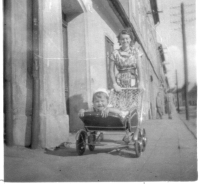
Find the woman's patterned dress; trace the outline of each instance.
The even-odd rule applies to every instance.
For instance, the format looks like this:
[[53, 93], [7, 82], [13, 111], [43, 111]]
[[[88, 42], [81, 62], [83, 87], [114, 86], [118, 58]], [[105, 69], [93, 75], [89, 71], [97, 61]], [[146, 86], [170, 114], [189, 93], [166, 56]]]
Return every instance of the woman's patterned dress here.
[[137, 87], [139, 82], [138, 80], [138, 76], [137, 61], [141, 55], [141, 54], [137, 48], [133, 47], [131, 47], [127, 52], [123, 51], [120, 49], [114, 51], [111, 55], [110, 59], [113, 61], [114, 61], [116, 67], [119, 72], [116, 76], [116, 81], [119, 86], [123, 88], [128, 88]]
[[141, 94], [139, 89], [131, 89], [133, 88], [137, 88], [139, 83], [138, 68], [137, 63], [142, 54], [136, 47], [132, 47], [127, 51], [125, 52], [120, 49], [114, 51], [111, 55], [110, 59], [114, 62], [118, 72], [116, 76], [116, 82], [120, 87], [125, 88], [129, 88], [127, 89], [122, 90], [122, 92], [111, 91], [110, 98], [110, 104], [111, 104], [115, 107], [121, 110], [128, 111], [126, 110], [130, 111], [136, 108], [140, 111], [138, 106], [140, 106], [140, 99], [139, 101], [140, 95], [138, 94]]

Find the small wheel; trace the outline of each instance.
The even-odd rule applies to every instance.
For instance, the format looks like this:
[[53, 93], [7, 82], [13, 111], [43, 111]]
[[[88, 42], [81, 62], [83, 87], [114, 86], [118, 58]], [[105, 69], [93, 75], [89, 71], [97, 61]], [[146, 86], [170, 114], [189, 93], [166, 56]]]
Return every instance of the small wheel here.
[[143, 137], [147, 136], [146, 135], [146, 132], [144, 128], [143, 128], [141, 132]]
[[143, 129], [140, 129], [138, 135], [138, 139], [139, 143], [142, 143], [141, 146], [140, 144], [141, 148], [141, 152], [145, 151], [144, 150], [143, 142], [142, 142], [143, 138]]
[[142, 131], [142, 141], [143, 147], [142, 151], [145, 151], [146, 145], [147, 143], [146, 132], [144, 128]]
[[143, 146], [143, 150], [142, 151], [144, 152], [146, 147], [146, 143], [147, 141], [146, 137], [143, 137], [142, 142]]
[[84, 151], [85, 153], [86, 145], [86, 137], [84, 133], [85, 132], [81, 132], [79, 135], [78, 139], [76, 141], [76, 150], [78, 155], [83, 155]]
[[140, 157], [141, 153], [142, 149], [141, 151], [141, 143], [138, 141], [135, 142], [135, 147], [136, 157]]
[[88, 138], [88, 147], [90, 151], [94, 151], [95, 147], [96, 146], [91, 144], [94, 144], [96, 141], [96, 137], [95, 133], [91, 133]]
[[88, 147], [90, 151], [94, 151], [95, 147], [94, 145], [88, 145]]

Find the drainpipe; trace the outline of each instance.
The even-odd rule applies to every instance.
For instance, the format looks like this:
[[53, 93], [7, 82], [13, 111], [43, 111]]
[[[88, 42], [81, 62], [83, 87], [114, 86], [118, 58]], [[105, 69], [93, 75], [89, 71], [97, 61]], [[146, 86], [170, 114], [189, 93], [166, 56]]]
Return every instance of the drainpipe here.
[[33, 0], [32, 3], [32, 16], [33, 14], [32, 21], [32, 27], [33, 31], [32, 33], [33, 53], [33, 95], [32, 117], [31, 136], [31, 148], [34, 149], [39, 148], [40, 144], [39, 140], [40, 128], [39, 109], [40, 103], [40, 93], [39, 74], [39, 0]]
[[13, 115], [12, 106], [13, 108], [12, 101], [12, 47], [11, 20], [11, 0], [4, 0], [4, 108], [5, 118], [4, 120], [5, 126], [6, 142], [7, 146], [12, 146], [13, 144]]

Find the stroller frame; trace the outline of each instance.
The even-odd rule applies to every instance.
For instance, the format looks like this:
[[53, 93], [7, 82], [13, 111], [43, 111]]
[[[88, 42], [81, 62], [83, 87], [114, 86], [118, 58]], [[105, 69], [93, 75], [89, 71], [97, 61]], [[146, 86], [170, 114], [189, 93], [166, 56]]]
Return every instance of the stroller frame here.
[[83, 155], [86, 149], [87, 145], [90, 151], [94, 151], [95, 147], [101, 145], [100, 142], [100, 138], [102, 142], [103, 140], [103, 135], [101, 132], [98, 137], [97, 134], [98, 131], [111, 132], [120, 132], [118, 131], [126, 132], [126, 134], [130, 134], [129, 139], [125, 141], [123, 138], [124, 144], [121, 145], [124, 146], [128, 148], [132, 146], [131, 150], [135, 151], [136, 157], [140, 157], [141, 154], [145, 149], [147, 141], [145, 129], [140, 127], [140, 126], [142, 119], [140, 118], [142, 114], [142, 112], [140, 109], [140, 117], [138, 114], [138, 109], [136, 108], [123, 118], [118, 115], [113, 113], [109, 113], [107, 117], [102, 117], [100, 112], [85, 112], [83, 117], [80, 117], [80, 118], [84, 124], [84, 129], [79, 130], [76, 134], [76, 150], [78, 155]]

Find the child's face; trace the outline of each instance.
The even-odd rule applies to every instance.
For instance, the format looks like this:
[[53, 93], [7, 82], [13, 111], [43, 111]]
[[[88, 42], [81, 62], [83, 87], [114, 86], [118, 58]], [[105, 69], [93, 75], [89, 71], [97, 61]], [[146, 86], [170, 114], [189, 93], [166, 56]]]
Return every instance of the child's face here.
[[119, 41], [123, 48], [124, 46], [125, 48], [130, 46], [131, 40], [130, 35], [126, 34], [121, 34], [120, 37]]
[[94, 98], [93, 104], [93, 108], [94, 107], [96, 111], [101, 111], [107, 107], [108, 103], [108, 101], [106, 97], [102, 96], [101, 98]]

